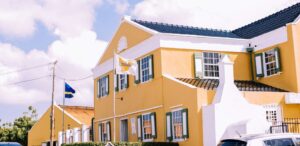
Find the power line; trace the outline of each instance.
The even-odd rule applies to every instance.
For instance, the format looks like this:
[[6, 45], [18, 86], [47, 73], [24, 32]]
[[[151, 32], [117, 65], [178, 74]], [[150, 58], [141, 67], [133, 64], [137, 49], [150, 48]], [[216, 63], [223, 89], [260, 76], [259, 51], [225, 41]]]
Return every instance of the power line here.
[[30, 67], [24, 68], [19, 69], [12, 71], [1, 73], [0, 72], [0, 76], [7, 75], [12, 73], [25, 71], [28, 70], [32, 70], [33, 69], [42, 67], [47, 66], [51, 64], [54, 64], [52, 63], [46, 63], [48, 64], [43, 64]]
[[89, 75], [81, 78], [73, 79], [67, 79], [63, 77], [59, 76], [55, 76], [58, 78], [62, 80], [69, 81], [78, 81], [87, 79], [93, 76], [94, 75]]
[[44, 78], [52, 76], [50, 75], [45, 75], [47, 76], [43, 76], [36, 78], [30, 79], [17, 82], [6, 84], [0, 86], [3, 86], [15, 85], [19, 84], [32, 81], [38, 80]]

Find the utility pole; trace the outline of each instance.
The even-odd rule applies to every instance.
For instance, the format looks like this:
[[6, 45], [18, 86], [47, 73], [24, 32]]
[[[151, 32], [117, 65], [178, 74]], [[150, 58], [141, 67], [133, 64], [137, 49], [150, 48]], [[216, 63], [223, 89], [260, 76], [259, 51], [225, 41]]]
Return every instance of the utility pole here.
[[53, 64], [52, 80], [52, 96], [51, 107], [50, 122], [50, 146], [53, 146], [53, 137], [54, 121], [54, 96], [55, 80], [55, 66], [57, 63], [57, 61], [54, 61]]

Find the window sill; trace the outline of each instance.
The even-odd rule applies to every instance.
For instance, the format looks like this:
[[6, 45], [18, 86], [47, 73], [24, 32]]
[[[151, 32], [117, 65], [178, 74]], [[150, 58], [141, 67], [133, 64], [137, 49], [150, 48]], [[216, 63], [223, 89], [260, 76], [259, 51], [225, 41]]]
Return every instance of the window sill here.
[[179, 139], [173, 139], [172, 142], [182, 142], [186, 140], [187, 139], [181, 138]]
[[154, 139], [144, 139], [141, 141], [146, 142], [153, 142]]
[[256, 77], [260, 79], [265, 78], [269, 78], [282, 74], [282, 72], [278, 72], [278, 73], [272, 75], [261, 77]]
[[141, 80], [140, 84], [144, 84], [152, 81], [153, 79], [153, 78], [146, 81], [142, 82]]

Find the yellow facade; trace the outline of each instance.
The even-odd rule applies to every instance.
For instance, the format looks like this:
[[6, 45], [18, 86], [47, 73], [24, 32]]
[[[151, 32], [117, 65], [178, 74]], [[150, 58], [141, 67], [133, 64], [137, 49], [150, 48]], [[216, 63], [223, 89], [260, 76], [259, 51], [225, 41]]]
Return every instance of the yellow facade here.
[[[50, 117], [51, 109], [50, 107], [34, 125], [28, 133], [28, 146], [40, 146], [45, 142], [50, 141]], [[64, 121], [64, 130], [83, 127], [82, 126], [82, 124], [85, 124], [90, 125], [91, 119], [93, 115], [93, 109], [87, 111], [87, 110], [82, 111], [82, 109], [75, 111], [76, 115], [71, 115], [67, 113], [67, 109], [65, 110]], [[62, 108], [55, 105], [54, 108], [54, 122], [54, 136], [53, 140], [58, 142], [58, 133], [63, 130], [62, 122], [63, 120], [63, 113]], [[79, 116], [83, 117], [80, 122], [78, 119], [75, 119], [75, 116]], [[71, 111], [70, 110], [71, 114], [74, 110], [75, 109], [70, 109]]]
[[[116, 141], [120, 141], [120, 120], [124, 119], [128, 119], [128, 141], [138, 141], [138, 136], [131, 131], [131, 123], [137, 125], [137, 116], [142, 114], [156, 112], [156, 123], [157, 137], [152, 141], [167, 141], [166, 130], [166, 113], [176, 109], [188, 108], [188, 133], [189, 137], [180, 141], [180, 146], [203, 146], [203, 140], [202, 113], [202, 107], [211, 104], [216, 90], [210, 90], [194, 87], [181, 82], [176, 78], [195, 78], [194, 55], [195, 52], [207, 52], [200, 49], [196, 49], [182, 48], [183, 49], [161, 47], [136, 58], [137, 60], [148, 55], [153, 55], [154, 61], [154, 78], [144, 83], [136, 84], [133, 76], [129, 76], [129, 88], [123, 91], [116, 92], [115, 97], [116, 125], [114, 125], [113, 101], [114, 91], [114, 75], [112, 70], [95, 78], [94, 83], [94, 90], [95, 120], [94, 125], [95, 129], [95, 140], [99, 142], [99, 134], [98, 125], [102, 122], [110, 121], [111, 125], [111, 139], [113, 142], [113, 128], [116, 127]], [[288, 41], [277, 45], [268, 47], [252, 53], [253, 66], [250, 65], [250, 56], [248, 52], [218, 51], [220, 53], [229, 55], [234, 64], [234, 80], [252, 80], [251, 68], [253, 67], [254, 81], [261, 83], [277, 88], [285, 90], [287, 92], [246, 91], [242, 92], [247, 101], [251, 103], [260, 105], [277, 104], [282, 107], [282, 118], [295, 118], [300, 117], [299, 105], [289, 105], [285, 104], [285, 94], [288, 92], [300, 92], [300, 36], [300, 24], [291, 24], [287, 26]], [[153, 35], [145, 31], [123, 21], [98, 65], [100, 65], [112, 58], [114, 49], [117, 49], [118, 41], [121, 36], [126, 36], [129, 44], [125, 51], [130, 49], [137, 44], [146, 40]], [[275, 48], [276, 47], [280, 48], [281, 64], [282, 68], [281, 73], [269, 77], [259, 78], [255, 78], [254, 54]], [[100, 98], [96, 96], [98, 87], [97, 82], [100, 78], [109, 75], [109, 95]], [[133, 117], [135, 119], [135, 123], [130, 122]]]

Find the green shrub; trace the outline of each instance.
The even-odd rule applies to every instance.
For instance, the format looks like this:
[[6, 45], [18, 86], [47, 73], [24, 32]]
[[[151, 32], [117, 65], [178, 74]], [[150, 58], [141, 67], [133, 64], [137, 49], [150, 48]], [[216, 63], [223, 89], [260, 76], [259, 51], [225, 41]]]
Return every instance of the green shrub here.
[[178, 143], [166, 142], [146, 142], [141, 144], [143, 145], [141, 146], [179, 146], [179, 144]]
[[[164, 142], [143, 142], [145, 143], [139, 142], [116, 142], [111, 144], [114, 144], [114, 146], [179, 146], [179, 144], [178, 143]], [[78, 143], [66, 144], [61, 145], [63, 146], [105, 146], [106, 143], [100, 142], [88, 142], [84, 143]]]

